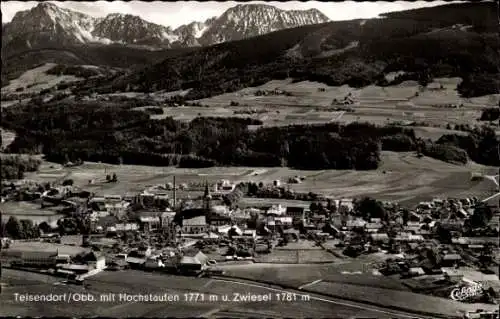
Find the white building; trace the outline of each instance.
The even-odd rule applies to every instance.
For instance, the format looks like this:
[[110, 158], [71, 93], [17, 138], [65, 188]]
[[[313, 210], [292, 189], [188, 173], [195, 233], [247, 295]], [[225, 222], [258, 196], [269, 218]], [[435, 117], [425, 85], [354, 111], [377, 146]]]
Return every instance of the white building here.
[[274, 205], [270, 208], [267, 210], [266, 214], [271, 215], [279, 215], [279, 216], [287, 214], [286, 213], [286, 207], [284, 207], [280, 204], [278, 205]]
[[231, 182], [228, 180], [223, 180], [218, 183], [215, 184], [214, 189], [214, 193], [219, 194], [227, 194], [232, 192], [236, 188], [236, 184]]
[[86, 254], [84, 258], [85, 262], [89, 265], [89, 268], [92, 268], [98, 270], [102, 270], [106, 268], [106, 264], [105, 257], [95, 252], [89, 252], [91, 253]]
[[285, 226], [292, 226], [293, 224], [293, 217], [289, 216], [268, 216], [267, 221], [267, 225], [270, 226], [276, 226], [280, 225]]

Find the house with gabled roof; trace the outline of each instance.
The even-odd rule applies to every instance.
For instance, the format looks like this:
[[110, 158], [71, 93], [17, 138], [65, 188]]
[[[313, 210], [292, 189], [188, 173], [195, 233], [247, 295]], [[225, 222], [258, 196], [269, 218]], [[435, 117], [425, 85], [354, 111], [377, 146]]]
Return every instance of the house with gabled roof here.
[[182, 232], [188, 234], [198, 234], [207, 232], [208, 228], [207, 221], [205, 216], [198, 216], [188, 219], [183, 219], [182, 222]]

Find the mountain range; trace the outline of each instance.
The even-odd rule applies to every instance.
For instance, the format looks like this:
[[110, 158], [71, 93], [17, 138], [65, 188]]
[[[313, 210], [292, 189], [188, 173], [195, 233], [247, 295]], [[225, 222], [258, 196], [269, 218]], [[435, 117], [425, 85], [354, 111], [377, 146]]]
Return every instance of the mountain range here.
[[59, 7], [49, 2], [42, 2], [29, 10], [17, 12], [10, 23], [2, 25], [2, 43], [4, 52], [17, 52], [50, 45], [101, 44], [118, 44], [151, 49], [163, 49], [196, 46], [207, 46], [224, 42], [238, 40], [288, 28], [321, 23], [329, 21], [327, 17], [319, 11], [315, 9], [301, 11], [297, 10], [281, 10], [273, 6], [260, 4], [240, 4], [227, 10], [218, 17], [213, 17], [202, 22], [194, 21], [174, 29], [146, 21], [138, 16], [116, 13], [110, 14], [103, 18], [97, 18], [75, 11]]
[[[289, 78], [321, 82], [330, 85], [347, 85], [358, 87], [374, 84], [383, 86], [412, 79], [424, 84], [434, 77], [460, 77], [464, 80], [457, 90], [464, 96], [475, 96], [498, 93], [500, 85], [500, 42], [496, 3], [490, 1], [451, 4], [382, 14], [379, 18], [327, 22], [327, 18], [317, 10], [299, 11], [283, 11], [267, 5], [238, 5], [228, 10], [219, 17], [187, 24], [175, 29], [148, 23], [138, 17], [114, 14], [98, 19], [44, 3], [28, 11], [18, 13], [11, 22], [4, 26], [2, 57], [2, 86], [25, 71], [43, 63], [52, 63], [72, 65], [98, 65], [123, 69], [114, 77], [102, 79], [89, 79], [72, 91], [82, 95], [92, 92], [107, 93], [121, 91], [149, 92], [159, 90], [173, 91], [191, 89], [186, 98], [194, 100], [262, 84], [270, 80]], [[385, 79], [385, 74], [401, 71], [405, 74], [389, 84]]]

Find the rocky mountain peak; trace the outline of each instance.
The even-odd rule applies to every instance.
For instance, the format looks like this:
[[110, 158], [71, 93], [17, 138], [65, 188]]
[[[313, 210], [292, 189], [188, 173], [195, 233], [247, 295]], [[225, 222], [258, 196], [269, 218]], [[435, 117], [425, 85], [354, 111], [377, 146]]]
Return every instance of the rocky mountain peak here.
[[190, 22], [173, 30], [169, 27], [149, 22], [136, 15], [117, 13], [112, 13], [103, 18], [95, 18], [82, 13], [60, 7], [50, 2], [42, 2], [29, 10], [18, 12], [10, 23], [2, 27], [4, 34], [2, 38], [2, 44], [9, 45], [13, 51], [47, 45], [60, 45], [90, 43], [99, 43], [104, 44], [119, 43], [127, 45], [144, 45], [163, 48], [169, 48], [173, 45], [185, 47], [204, 45], [209, 45], [251, 37], [287, 28], [291, 28], [308, 24], [324, 23], [329, 19], [316, 9], [302, 11], [298, 10], [290, 11], [282, 10], [267, 4], [239, 4], [227, 10], [218, 17], [212, 17], [203, 22]]

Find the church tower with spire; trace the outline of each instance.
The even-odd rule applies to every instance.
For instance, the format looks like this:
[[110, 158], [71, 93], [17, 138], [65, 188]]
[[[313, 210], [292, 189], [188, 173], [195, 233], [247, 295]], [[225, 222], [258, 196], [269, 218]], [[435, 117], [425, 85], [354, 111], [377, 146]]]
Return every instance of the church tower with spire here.
[[205, 181], [205, 188], [203, 198], [203, 209], [205, 210], [205, 214], [207, 219], [207, 221], [209, 221], [211, 216], [211, 201], [212, 197], [210, 193], [208, 182], [209, 181]]

